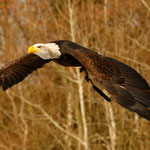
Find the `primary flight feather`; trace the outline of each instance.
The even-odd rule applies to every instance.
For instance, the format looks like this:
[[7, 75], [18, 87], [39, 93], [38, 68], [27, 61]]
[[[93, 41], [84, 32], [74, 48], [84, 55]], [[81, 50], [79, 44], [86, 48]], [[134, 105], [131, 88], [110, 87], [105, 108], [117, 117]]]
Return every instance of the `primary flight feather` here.
[[[112, 95], [115, 101], [125, 108], [136, 113], [146, 119], [150, 121], [150, 88], [148, 84], [144, 78], [137, 72], [133, 69], [127, 65], [116, 60], [112, 58], [103, 56], [97, 53], [79, 45], [70, 41], [66, 41], [60, 40], [62, 41], [55, 41], [44, 44], [42, 43], [36, 44], [30, 47], [26, 55], [7, 64], [0, 69], [0, 86], [5, 90], [20, 82], [35, 70], [42, 67], [46, 63], [53, 61], [61, 65], [66, 66], [72, 66], [76, 67], [81, 66], [86, 72], [91, 74], [96, 82], [97, 82], [106, 90]], [[93, 88], [102, 96], [109, 101], [109, 98], [103, 93], [93, 84]]]

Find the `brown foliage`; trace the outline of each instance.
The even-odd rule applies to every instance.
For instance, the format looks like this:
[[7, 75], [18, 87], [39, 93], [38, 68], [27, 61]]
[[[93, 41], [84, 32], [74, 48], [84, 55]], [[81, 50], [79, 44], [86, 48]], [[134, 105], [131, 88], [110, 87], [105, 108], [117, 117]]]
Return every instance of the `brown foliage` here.
[[[68, 149], [77, 150], [122, 150], [149, 150], [150, 144], [150, 123], [134, 114], [122, 108], [113, 102], [108, 104], [92, 90], [90, 85], [84, 80], [84, 74], [80, 75], [78, 69], [72, 68], [66, 68], [53, 63], [49, 63], [43, 68], [35, 72], [24, 81], [10, 89], [6, 92], [0, 91], [0, 150], [64, 150]], [[150, 43], [149, 45], [150, 37], [150, 2], [143, 0], [81, 0], [22, 0], [18, 1], [10, 0], [0, 0], [0, 42], [1, 66], [13, 59], [21, 56], [26, 53], [28, 47], [36, 43], [45, 42], [63, 39], [74, 41], [82, 45], [99, 52], [101, 54], [115, 58], [131, 66], [141, 73], [147, 80], [150, 84]], [[96, 112], [94, 109], [94, 95], [95, 95], [98, 102]]]

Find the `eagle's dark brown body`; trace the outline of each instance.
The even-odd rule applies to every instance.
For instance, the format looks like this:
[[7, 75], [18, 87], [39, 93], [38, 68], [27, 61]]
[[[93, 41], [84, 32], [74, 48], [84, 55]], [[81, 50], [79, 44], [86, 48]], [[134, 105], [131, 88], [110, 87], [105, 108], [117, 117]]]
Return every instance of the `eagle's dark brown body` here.
[[[60, 58], [52, 60], [62, 65], [67, 66], [81, 66], [85, 68], [94, 78], [98, 82], [112, 95], [117, 103], [129, 110], [135, 112], [139, 115], [149, 120], [150, 120], [150, 88], [148, 84], [135, 70], [128, 66], [112, 58], [106, 57], [99, 54], [81, 46], [69, 41], [54, 41], [60, 48], [62, 54]], [[45, 60], [33, 54], [28, 54], [6, 65], [0, 69], [0, 84], [4, 90], [23, 80], [27, 75], [31, 73], [38, 68], [40, 68], [46, 63], [50, 62], [51, 60]]]

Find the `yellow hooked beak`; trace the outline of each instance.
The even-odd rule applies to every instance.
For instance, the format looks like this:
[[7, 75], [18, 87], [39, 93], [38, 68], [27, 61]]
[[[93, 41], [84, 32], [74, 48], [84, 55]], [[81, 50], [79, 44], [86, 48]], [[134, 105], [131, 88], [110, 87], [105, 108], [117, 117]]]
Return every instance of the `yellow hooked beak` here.
[[39, 52], [41, 50], [36, 49], [35, 46], [31, 46], [30, 48], [29, 46], [28, 53], [28, 54], [33, 53]]

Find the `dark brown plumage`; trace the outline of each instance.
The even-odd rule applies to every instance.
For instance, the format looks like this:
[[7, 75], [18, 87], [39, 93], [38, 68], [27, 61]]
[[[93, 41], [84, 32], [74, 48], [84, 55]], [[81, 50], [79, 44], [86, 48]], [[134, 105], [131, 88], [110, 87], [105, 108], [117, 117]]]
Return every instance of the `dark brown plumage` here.
[[[128, 66], [112, 58], [106, 57], [99, 54], [77, 44], [69, 41], [54, 41], [50, 43], [55, 43], [59, 46], [61, 54], [59, 58], [52, 59], [55, 62], [65, 66], [81, 66], [85, 68], [87, 72], [91, 74], [97, 82], [111, 94], [116, 102], [127, 109], [134, 112], [150, 121], [150, 88], [148, 84], [135, 70]], [[50, 59], [45, 60], [33, 54], [28, 54], [6, 65], [0, 69], [0, 84], [4, 90], [18, 83], [24, 79], [27, 75], [31, 73], [38, 68], [41, 68], [44, 64], [49, 62]]]
[[7, 64], [3, 67], [0, 70], [0, 85], [2, 86], [3, 90], [5, 90], [20, 82], [31, 73], [38, 68], [40, 68], [46, 63], [50, 62], [50, 60], [44, 60], [41, 58], [33, 54], [26, 54], [26, 55]]

